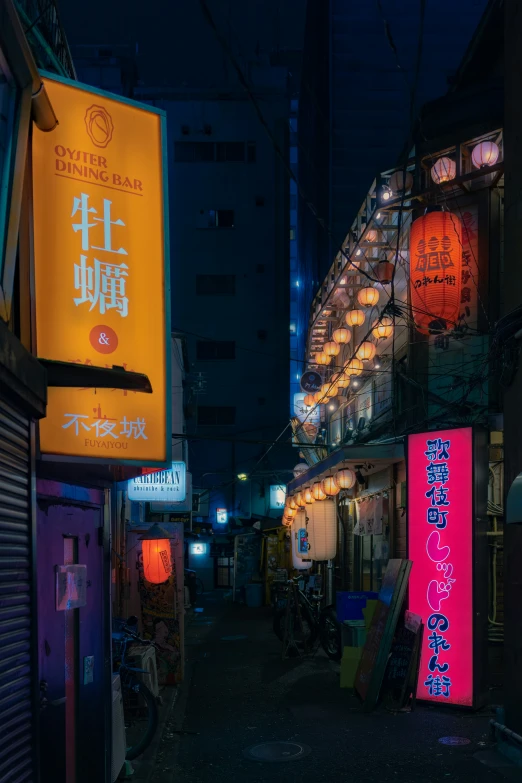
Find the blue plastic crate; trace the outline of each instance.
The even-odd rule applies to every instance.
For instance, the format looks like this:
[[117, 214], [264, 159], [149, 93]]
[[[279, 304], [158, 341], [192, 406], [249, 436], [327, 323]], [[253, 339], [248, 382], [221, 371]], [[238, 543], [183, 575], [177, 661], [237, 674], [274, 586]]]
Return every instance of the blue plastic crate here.
[[346, 591], [341, 591], [336, 593], [336, 606], [338, 623], [347, 620], [365, 620], [362, 611], [366, 606], [367, 600], [378, 599], [378, 593], [368, 591], [364, 592]]

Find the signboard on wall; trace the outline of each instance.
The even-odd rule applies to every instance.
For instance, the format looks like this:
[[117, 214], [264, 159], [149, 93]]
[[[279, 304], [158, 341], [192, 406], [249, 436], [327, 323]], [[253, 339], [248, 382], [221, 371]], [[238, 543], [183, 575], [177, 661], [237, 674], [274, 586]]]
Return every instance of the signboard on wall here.
[[304, 401], [306, 394], [304, 393], [294, 393], [294, 415], [302, 422], [306, 421], [308, 423], [316, 425], [320, 424], [320, 407], [318, 404], [312, 408], [305, 406]]
[[305, 371], [301, 377], [300, 382], [301, 388], [307, 393], [315, 393], [319, 391], [323, 382], [321, 374], [315, 371]]
[[285, 505], [286, 499], [286, 485], [270, 485], [270, 510], [283, 510]]
[[163, 471], [154, 471], [127, 481], [127, 490], [129, 499], [133, 501], [161, 501], [163, 511], [167, 510], [163, 504], [183, 503], [186, 497], [186, 466], [184, 462], [173, 462], [170, 469]]
[[33, 129], [34, 236], [36, 321], [38, 357], [106, 368], [118, 367], [148, 375], [153, 391], [152, 395], [116, 389], [72, 388], [48, 388], [47, 416], [39, 422], [41, 452], [93, 460], [154, 464], [167, 462], [171, 450], [170, 405], [166, 336], [170, 331], [167, 303], [169, 298], [167, 244], [164, 210], [166, 202], [166, 176], [163, 170], [164, 119], [160, 110], [137, 106], [78, 84], [45, 78], [45, 86], [60, 122], [49, 134]]
[[419, 615], [425, 624], [417, 694], [418, 698], [438, 703], [473, 706], [473, 604], [472, 600], [473, 528], [473, 436], [471, 427], [411, 435], [408, 439], [408, 464], [407, 468], [409, 557], [413, 562], [410, 584], [410, 610]]

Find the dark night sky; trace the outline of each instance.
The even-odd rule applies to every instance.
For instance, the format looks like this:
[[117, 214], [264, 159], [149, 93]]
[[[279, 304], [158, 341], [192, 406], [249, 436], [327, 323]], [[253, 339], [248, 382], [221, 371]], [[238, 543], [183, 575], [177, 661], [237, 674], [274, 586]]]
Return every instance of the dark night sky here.
[[[201, 10], [199, 0], [91, 0], [87, 3], [80, 3], [76, 0], [59, 0], [62, 21], [70, 44], [102, 44], [106, 45], [125, 44], [138, 48], [138, 66], [140, 78], [148, 85], [168, 84], [174, 86], [186, 84], [191, 87], [210, 86], [220, 82], [226, 72], [225, 56]], [[250, 60], [255, 59], [257, 48], [266, 52], [276, 47], [292, 49], [302, 49], [306, 0], [209, 0], [208, 5], [221, 32], [228, 37], [237, 56]]]

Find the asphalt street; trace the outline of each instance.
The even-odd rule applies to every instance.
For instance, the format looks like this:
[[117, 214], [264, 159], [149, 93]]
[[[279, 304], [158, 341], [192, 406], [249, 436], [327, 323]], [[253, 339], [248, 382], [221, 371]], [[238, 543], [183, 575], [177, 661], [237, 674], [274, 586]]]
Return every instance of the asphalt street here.
[[[195, 616], [186, 633], [187, 680], [164, 728], [151, 783], [240, 783], [349, 780], [358, 783], [405, 781], [429, 783], [476, 783], [522, 779], [521, 770], [507, 767], [495, 754], [488, 730], [490, 709], [477, 714], [419, 706], [413, 713], [393, 715], [381, 708], [370, 714], [363, 713], [355, 696], [339, 687], [339, 665], [329, 661], [321, 650], [308, 659], [281, 660], [281, 645], [271, 630], [271, 609], [251, 609], [231, 603], [215, 592], [202, 600], [203, 612]], [[246, 749], [266, 742], [292, 743], [283, 747], [283, 761], [262, 763], [245, 758]], [[441, 737], [459, 737], [469, 741], [468, 745], [450, 746], [439, 743]], [[304, 745], [307, 755], [295, 761], [288, 760], [297, 745]]]

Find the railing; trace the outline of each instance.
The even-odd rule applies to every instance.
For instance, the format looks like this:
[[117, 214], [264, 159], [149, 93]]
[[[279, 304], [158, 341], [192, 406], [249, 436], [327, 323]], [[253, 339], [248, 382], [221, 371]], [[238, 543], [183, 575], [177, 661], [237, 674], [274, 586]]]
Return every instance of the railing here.
[[32, 50], [38, 67], [72, 79], [77, 79], [68, 43], [61, 23], [57, 6], [55, 0], [15, 0], [16, 5], [24, 31]]

